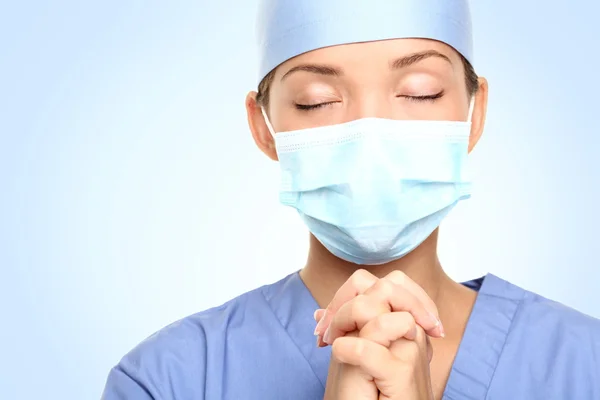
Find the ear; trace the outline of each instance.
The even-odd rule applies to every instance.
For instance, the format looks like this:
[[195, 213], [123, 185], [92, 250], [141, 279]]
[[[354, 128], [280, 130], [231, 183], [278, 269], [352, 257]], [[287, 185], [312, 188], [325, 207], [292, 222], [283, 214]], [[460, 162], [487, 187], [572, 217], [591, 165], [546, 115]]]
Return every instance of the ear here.
[[276, 151], [274, 139], [266, 124], [260, 105], [256, 101], [257, 92], [253, 91], [248, 94], [245, 102], [249, 127], [252, 133], [253, 139], [261, 151], [273, 160], [277, 161], [278, 159]]
[[470, 153], [478, 142], [482, 135], [485, 123], [487, 111], [488, 93], [488, 83], [486, 79], [480, 76], [479, 81], [479, 88], [475, 95], [471, 123], [471, 129], [469, 141], [468, 152]]

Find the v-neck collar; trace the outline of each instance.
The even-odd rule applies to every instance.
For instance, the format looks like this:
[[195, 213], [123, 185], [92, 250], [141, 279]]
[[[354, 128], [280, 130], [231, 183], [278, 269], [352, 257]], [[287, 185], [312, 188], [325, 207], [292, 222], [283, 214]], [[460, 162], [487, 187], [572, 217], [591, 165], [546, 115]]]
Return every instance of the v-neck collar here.
[[478, 291], [477, 297], [454, 361], [443, 396], [443, 400], [466, 399], [485, 399], [514, 319], [526, 291], [492, 274], [488, 274], [484, 277], [464, 283], [464, 285]]
[[313, 315], [315, 310], [319, 308], [318, 304], [300, 277], [299, 272], [295, 272], [287, 277], [278, 284], [264, 287], [263, 292], [273, 311], [291, 339], [302, 354], [325, 389], [331, 353], [331, 347], [319, 348], [316, 344], [316, 338], [310, 328], [316, 326]]
[[[525, 291], [491, 274], [462, 284], [478, 292], [477, 297], [456, 355], [443, 396], [443, 400], [464, 399], [481, 399], [485, 397], [505, 343], [515, 314]], [[316, 347], [316, 338], [309, 327], [316, 325], [312, 315], [319, 306], [297, 272], [295, 272], [277, 284], [263, 287], [263, 292], [273, 311], [291, 339], [302, 354], [325, 389], [331, 353], [331, 347], [320, 348]]]

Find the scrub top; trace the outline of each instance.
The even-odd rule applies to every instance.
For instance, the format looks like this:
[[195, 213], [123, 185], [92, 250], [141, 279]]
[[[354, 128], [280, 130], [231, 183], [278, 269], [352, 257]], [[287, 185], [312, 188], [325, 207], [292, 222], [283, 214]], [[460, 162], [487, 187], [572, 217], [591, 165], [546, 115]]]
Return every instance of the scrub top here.
[[[302, 400], [323, 398], [331, 348], [316, 348], [313, 313], [318, 306], [298, 274], [294, 273], [274, 284], [265, 286], [240, 296], [221, 306], [193, 315], [167, 326], [144, 341], [123, 358], [110, 372], [103, 395], [104, 400], [159, 400], [273, 399]], [[443, 399], [528, 399], [565, 399], [571, 400], [600, 399], [600, 321], [513, 285], [489, 273], [484, 277], [464, 284], [479, 292], [449, 377]]]

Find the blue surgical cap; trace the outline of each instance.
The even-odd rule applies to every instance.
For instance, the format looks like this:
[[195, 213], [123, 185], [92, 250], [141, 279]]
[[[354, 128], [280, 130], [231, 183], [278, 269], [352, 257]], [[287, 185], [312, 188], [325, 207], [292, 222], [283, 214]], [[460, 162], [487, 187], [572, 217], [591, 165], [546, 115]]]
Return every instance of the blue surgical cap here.
[[422, 38], [438, 40], [451, 46], [472, 63], [472, 28], [468, 0], [262, 0], [259, 10], [257, 25], [259, 53], [259, 82], [271, 71], [286, 60], [309, 51], [330, 46], [353, 43], [402, 38]]

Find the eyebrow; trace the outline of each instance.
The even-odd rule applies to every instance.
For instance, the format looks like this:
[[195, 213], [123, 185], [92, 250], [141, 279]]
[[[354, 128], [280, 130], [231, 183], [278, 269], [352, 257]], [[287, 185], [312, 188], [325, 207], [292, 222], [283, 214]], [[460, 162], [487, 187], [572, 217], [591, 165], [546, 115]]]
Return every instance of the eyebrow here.
[[292, 68], [283, 75], [280, 81], [282, 81], [292, 74], [299, 71], [304, 71], [321, 75], [328, 76], [338, 76], [342, 75], [341, 69], [330, 66], [325, 65], [311, 64], [302, 64]]
[[399, 58], [395, 60], [390, 64], [390, 68], [394, 70], [397, 69], [402, 69], [429, 58], [435, 57], [440, 58], [445, 60], [452, 65], [451, 59], [445, 55], [437, 51], [433, 50], [426, 51], [415, 53]]
[[[390, 68], [393, 70], [405, 68], [429, 58], [435, 57], [443, 59], [452, 65], [451, 60], [446, 55], [434, 50], [426, 51], [415, 53], [396, 59], [390, 63]], [[292, 74], [299, 71], [303, 71], [326, 76], [332, 76], [334, 77], [341, 76], [343, 73], [341, 69], [332, 66], [316, 64], [302, 64], [292, 68], [283, 75], [280, 81], [283, 81]]]

